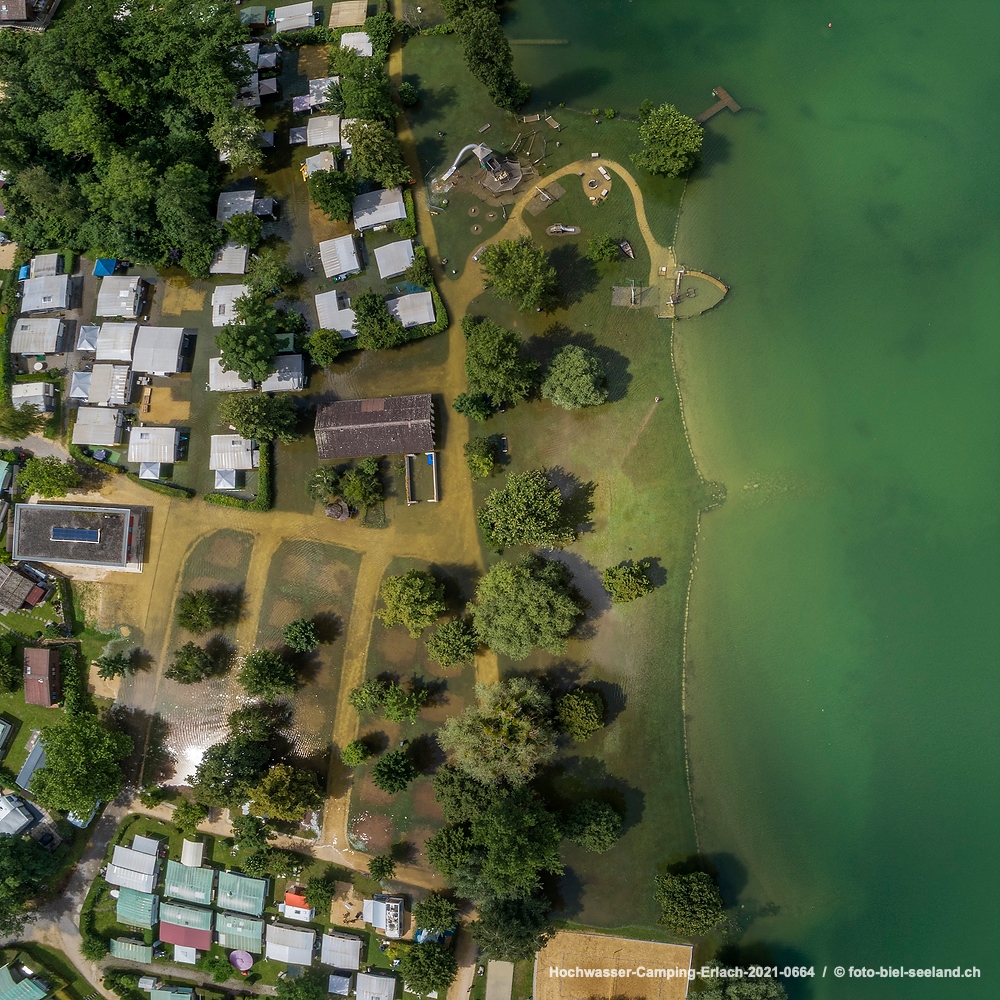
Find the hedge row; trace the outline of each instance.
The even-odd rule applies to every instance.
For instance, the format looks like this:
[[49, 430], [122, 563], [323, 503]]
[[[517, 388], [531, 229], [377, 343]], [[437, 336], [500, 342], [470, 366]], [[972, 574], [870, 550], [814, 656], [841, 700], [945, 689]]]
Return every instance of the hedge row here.
[[217, 505], [258, 512], [264, 512], [269, 510], [273, 507], [272, 461], [272, 447], [271, 443], [265, 443], [261, 448], [258, 475], [258, 492], [253, 500], [247, 500], [220, 493], [208, 493], [203, 496], [204, 501]]
[[131, 481], [153, 492], [173, 498], [190, 499], [196, 492], [192, 489], [176, 484], [141, 479], [138, 475], [132, 472], [126, 472], [126, 477]]

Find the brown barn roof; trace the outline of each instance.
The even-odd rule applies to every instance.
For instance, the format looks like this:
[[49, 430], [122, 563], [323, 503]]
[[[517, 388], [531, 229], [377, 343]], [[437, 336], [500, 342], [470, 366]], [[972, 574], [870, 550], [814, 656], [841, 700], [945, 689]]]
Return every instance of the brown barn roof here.
[[426, 452], [434, 451], [434, 421], [431, 394], [418, 395], [333, 402], [320, 408], [317, 414], [315, 432], [319, 458], [338, 459]]
[[39, 648], [25, 647], [24, 652], [24, 693], [25, 703], [47, 707], [54, 705], [59, 698], [60, 676], [60, 663], [58, 650], [53, 648]]
[[0, 21], [22, 21], [31, 19], [34, 15], [33, 4], [28, 0], [0, 0]]
[[34, 585], [32, 581], [7, 565], [0, 565], [0, 611], [17, 611], [24, 605]]

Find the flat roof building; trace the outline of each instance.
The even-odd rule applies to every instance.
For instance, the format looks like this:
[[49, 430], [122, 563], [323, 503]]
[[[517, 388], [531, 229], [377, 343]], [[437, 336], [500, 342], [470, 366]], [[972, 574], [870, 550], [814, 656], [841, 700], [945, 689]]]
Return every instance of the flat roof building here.
[[110, 507], [86, 505], [42, 503], [38, 504], [15, 504], [12, 557], [17, 560], [65, 565], [97, 566], [112, 569], [140, 569], [144, 537], [145, 513], [142, 508]]
[[394, 897], [384, 894], [377, 894], [371, 899], [363, 900], [363, 918], [366, 923], [370, 923], [376, 931], [382, 931], [388, 938], [397, 939], [401, 937], [404, 900], [400, 897]]
[[353, 202], [353, 215], [356, 229], [360, 231], [406, 218], [406, 209], [402, 189], [396, 188], [372, 191], [357, 196]]
[[112, 361], [131, 362], [133, 347], [138, 327], [134, 322], [106, 322], [101, 325], [96, 344], [96, 361]]
[[101, 447], [112, 447], [120, 443], [124, 421], [124, 417], [121, 410], [104, 407], [82, 406], [78, 409], [72, 437], [72, 444]]
[[268, 392], [298, 391], [302, 389], [305, 383], [304, 368], [304, 360], [302, 354], [285, 354], [276, 356], [273, 360], [275, 369], [261, 385], [261, 391]]
[[410, 293], [399, 297], [388, 299], [386, 303], [388, 311], [400, 321], [405, 329], [419, 325], [432, 324], [435, 320], [435, 313], [432, 294], [428, 291]]
[[342, 339], [349, 339], [357, 336], [354, 327], [356, 317], [354, 311], [350, 307], [350, 300], [344, 292], [335, 289], [314, 295], [314, 300], [320, 328], [334, 330], [340, 333]]
[[324, 273], [327, 278], [337, 278], [360, 272], [361, 268], [354, 237], [351, 234], [320, 242], [318, 246], [320, 258]]
[[39, 741], [35, 742], [17, 776], [15, 782], [19, 787], [25, 790], [29, 788], [32, 776], [36, 771], [45, 767], [46, 761], [46, 756], [43, 744]]
[[87, 402], [92, 405], [107, 407], [118, 407], [127, 405], [130, 400], [133, 382], [131, 370], [127, 365], [95, 364], [92, 370], [88, 388]]
[[179, 432], [178, 428], [168, 427], [134, 426], [129, 434], [128, 463], [159, 463], [170, 464], [176, 461], [179, 440]]
[[145, 894], [151, 894], [156, 884], [159, 868], [159, 858], [139, 851], [117, 845], [114, 849], [112, 861], [106, 868], [105, 879], [109, 884], [132, 889]]
[[223, 224], [235, 215], [244, 214], [252, 214], [256, 195], [254, 189], [224, 192], [219, 195], [217, 210], [217, 221]]
[[241, 380], [236, 372], [223, 369], [221, 357], [209, 359], [209, 390], [214, 391], [229, 392], [248, 391], [253, 389], [253, 382]]
[[10, 353], [24, 356], [52, 354], [61, 352], [65, 322], [58, 318], [37, 318], [21, 317], [15, 321], [11, 338]]
[[29, 270], [31, 278], [61, 275], [64, 271], [64, 263], [63, 256], [57, 252], [41, 255], [37, 255], [29, 262]]
[[386, 279], [403, 274], [410, 266], [414, 258], [414, 249], [411, 239], [404, 239], [376, 248], [374, 254], [380, 277]]
[[163, 901], [160, 908], [159, 938], [164, 942], [204, 951], [210, 950], [212, 946], [212, 922], [213, 914], [211, 910]]
[[217, 904], [219, 908], [253, 916], [260, 916], [264, 909], [267, 884], [265, 880], [253, 878], [232, 872], [220, 872], [218, 880]]
[[211, 436], [210, 465], [210, 470], [245, 470], [256, 468], [259, 463], [259, 452], [255, 441], [233, 434]]
[[242, 284], [220, 285], [214, 289], [212, 299], [212, 323], [214, 327], [224, 327], [227, 323], [236, 321], [235, 305], [236, 300], [246, 295], [249, 290], [247, 285]]
[[210, 266], [210, 274], [245, 274], [249, 252], [249, 247], [231, 242], [227, 242], [221, 249], [217, 251]]
[[180, 327], [140, 326], [136, 335], [133, 353], [132, 367], [135, 372], [165, 376], [181, 371], [184, 329]]
[[321, 943], [321, 963], [338, 969], [357, 971], [360, 967], [364, 944], [363, 940], [355, 936], [346, 934], [333, 932], [324, 934]]
[[43, 648], [25, 647], [23, 653], [24, 700], [26, 704], [48, 707], [54, 706], [59, 700], [61, 692], [60, 683], [60, 659], [58, 650], [51, 647]]
[[276, 8], [274, 12], [274, 27], [276, 32], [285, 32], [315, 27], [315, 19], [313, 5], [310, 1]]
[[69, 275], [61, 275], [26, 279], [23, 283], [23, 291], [21, 309], [22, 313], [49, 313], [66, 311], [71, 305], [71, 285]]
[[394, 1000], [396, 984], [396, 980], [394, 976], [383, 974], [363, 973], [359, 972], [356, 979], [356, 994], [357, 1000]]
[[8, 794], [0, 797], [0, 836], [18, 836], [24, 833], [37, 822], [36, 818], [29, 810], [21, 798], [13, 794]]
[[353, 32], [345, 32], [341, 37], [341, 47], [353, 50], [362, 56], [369, 57], [373, 56], [373, 47], [370, 38], [366, 32], [362, 31], [357, 31]]
[[14, 383], [11, 387], [11, 401], [13, 408], [20, 409], [29, 405], [36, 406], [40, 413], [50, 412], [54, 409], [55, 389], [51, 382], [29, 382], [27, 383]]
[[338, 459], [429, 452], [434, 450], [434, 419], [432, 397], [428, 394], [387, 398], [338, 401], [319, 407], [314, 430], [320, 459]]
[[166, 869], [163, 895], [167, 898], [206, 905], [211, 905], [214, 885], [214, 868], [193, 867], [168, 859]]
[[277, 923], [266, 925], [266, 946], [265, 955], [268, 960], [274, 960], [305, 967], [311, 966], [316, 935], [315, 931], [293, 928], [282, 924]]
[[152, 963], [153, 949], [151, 945], [146, 945], [140, 940], [124, 938], [118, 938], [110, 940], [110, 953], [112, 958], [127, 960], [143, 964], [148, 964]]
[[339, 115], [324, 115], [310, 118], [307, 124], [307, 145], [314, 148], [332, 145], [339, 145], [341, 120]]
[[144, 295], [144, 281], [138, 276], [113, 275], [102, 278], [99, 289], [96, 310], [96, 315], [102, 317], [136, 317], [141, 313]]

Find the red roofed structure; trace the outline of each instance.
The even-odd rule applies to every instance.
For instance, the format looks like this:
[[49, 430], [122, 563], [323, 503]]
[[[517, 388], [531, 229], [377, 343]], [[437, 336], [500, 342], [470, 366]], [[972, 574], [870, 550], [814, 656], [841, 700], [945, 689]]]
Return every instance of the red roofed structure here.
[[294, 886], [293, 888], [285, 893], [284, 901], [286, 905], [292, 906], [303, 909], [309, 909], [310, 905], [303, 893], [302, 887], [298, 886]]

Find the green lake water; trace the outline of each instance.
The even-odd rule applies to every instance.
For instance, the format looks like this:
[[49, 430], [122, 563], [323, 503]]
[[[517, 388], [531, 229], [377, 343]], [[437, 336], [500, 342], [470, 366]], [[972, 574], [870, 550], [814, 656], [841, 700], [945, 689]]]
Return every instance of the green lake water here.
[[[516, 67], [546, 101], [632, 110], [646, 96], [696, 114], [712, 103], [711, 87], [724, 85], [746, 110], [710, 123], [705, 167], [687, 187], [677, 242], [680, 261], [720, 274], [734, 289], [720, 309], [677, 327], [690, 428], [702, 472], [728, 488], [727, 505], [704, 518], [691, 604], [688, 703], [695, 811], [703, 850], [717, 858], [727, 893], [742, 903], [746, 944], [829, 973], [796, 994], [817, 997], [1000, 997], [997, 836], [1000, 814], [997, 743], [1000, 582], [997, 295], [1000, 252], [997, 224], [999, 6], [989, 3], [889, 2], [668, 3], [662, 0], [519, 0], [506, 23], [511, 39], [568, 39], [568, 45], [516, 45]], [[834, 965], [979, 966], [983, 978], [966, 982], [833, 979]]]

